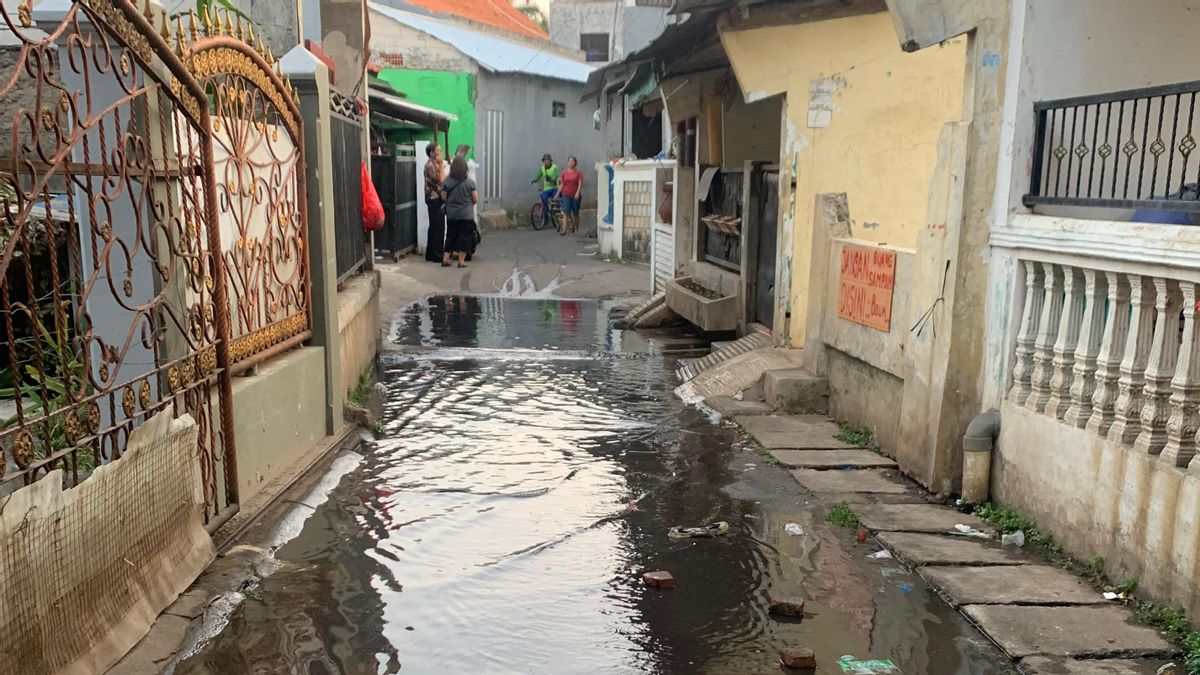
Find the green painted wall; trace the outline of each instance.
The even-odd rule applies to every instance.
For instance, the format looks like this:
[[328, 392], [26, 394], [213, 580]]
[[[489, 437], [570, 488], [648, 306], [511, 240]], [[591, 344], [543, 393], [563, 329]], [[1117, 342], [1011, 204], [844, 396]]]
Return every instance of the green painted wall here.
[[450, 155], [459, 144], [471, 145], [473, 158], [475, 150], [475, 113], [476, 81], [474, 76], [465, 73], [391, 68], [383, 68], [378, 77], [405, 94], [408, 101], [458, 115], [458, 120], [450, 124], [450, 146], [445, 154]]

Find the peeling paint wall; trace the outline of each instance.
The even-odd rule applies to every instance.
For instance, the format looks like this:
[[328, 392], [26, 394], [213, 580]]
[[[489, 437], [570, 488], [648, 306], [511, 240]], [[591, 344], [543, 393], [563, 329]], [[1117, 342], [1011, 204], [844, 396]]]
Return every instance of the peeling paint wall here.
[[759, 97], [786, 93], [788, 110], [781, 159], [783, 185], [795, 181], [794, 193], [786, 195], [780, 223], [792, 235], [791, 257], [780, 266], [791, 266], [789, 335], [792, 344], [804, 344], [807, 310], [812, 290], [806, 268], [811, 257], [814, 204], [819, 193], [847, 193], [852, 237], [876, 243], [912, 248], [927, 224], [928, 186], [935, 170], [937, 138], [945, 122], [959, 119], [962, 111], [965, 41], [961, 38], [923, 52], [908, 55], [900, 50], [890, 17], [885, 12], [812, 23], [722, 32], [722, 39], [743, 91]]

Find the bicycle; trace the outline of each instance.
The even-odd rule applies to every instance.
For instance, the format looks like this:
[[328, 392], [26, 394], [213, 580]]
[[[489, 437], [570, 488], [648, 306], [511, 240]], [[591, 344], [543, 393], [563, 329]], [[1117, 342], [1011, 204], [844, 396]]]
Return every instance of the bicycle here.
[[552, 225], [557, 229], [557, 223], [561, 222], [562, 215], [560, 202], [556, 191], [556, 195], [548, 200], [550, 205], [550, 217], [548, 221], [543, 218], [543, 207], [540, 198], [540, 193], [538, 198], [533, 205], [530, 212], [530, 222], [532, 229], [540, 231], [548, 223]]

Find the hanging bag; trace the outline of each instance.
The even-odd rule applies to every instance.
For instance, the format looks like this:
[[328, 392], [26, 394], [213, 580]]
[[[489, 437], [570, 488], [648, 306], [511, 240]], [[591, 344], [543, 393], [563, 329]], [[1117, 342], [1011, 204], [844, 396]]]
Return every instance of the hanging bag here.
[[361, 165], [362, 199], [362, 222], [364, 230], [373, 232], [381, 229], [385, 222], [385, 217], [383, 207], [364, 161]]

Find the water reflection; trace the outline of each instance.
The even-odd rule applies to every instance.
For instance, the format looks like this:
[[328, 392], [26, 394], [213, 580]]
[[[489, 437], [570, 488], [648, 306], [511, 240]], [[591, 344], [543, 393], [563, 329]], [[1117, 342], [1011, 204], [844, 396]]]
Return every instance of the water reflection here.
[[[971, 629], [911, 576], [897, 586], [898, 566], [888, 575], [820, 524], [824, 512], [800, 504], [799, 489], [789, 482], [787, 506], [765, 506], [729, 463], [734, 434], [681, 405], [672, 394], [671, 365], [658, 356], [621, 354], [621, 336], [608, 330], [605, 306], [596, 303], [443, 296], [411, 308], [395, 322], [393, 339], [416, 350], [386, 359], [382, 379], [388, 391], [383, 436], [294, 539], [277, 552], [284, 568], [264, 580], [212, 646], [183, 666], [181, 672], [428, 673], [777, 673], [776, 649], [789, 641], [818, 646], [826, 666], [843, 653], [894, 659], [908, 673], [998, 673], [996, 653], [973, 639]], [[804, 622], [780, 622], [765, 615], [770, 593], [808, 597], [810, 614]], [[669, 526], [728, 520], [732, 531], [720, 539], [673, 541], [664, 536]], [[670, 569], [680, 584], [674, 592], [646, 589], [639, 576], [647, 569]], [[801, 522], [810, 534], [799, 538], [782, 534], [782, 524]]]

